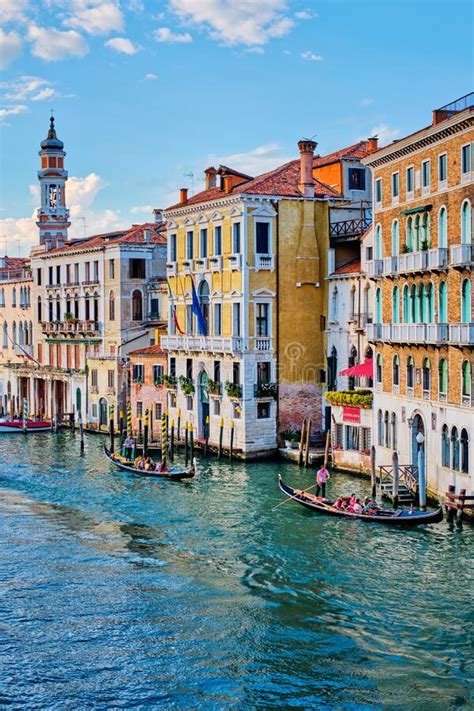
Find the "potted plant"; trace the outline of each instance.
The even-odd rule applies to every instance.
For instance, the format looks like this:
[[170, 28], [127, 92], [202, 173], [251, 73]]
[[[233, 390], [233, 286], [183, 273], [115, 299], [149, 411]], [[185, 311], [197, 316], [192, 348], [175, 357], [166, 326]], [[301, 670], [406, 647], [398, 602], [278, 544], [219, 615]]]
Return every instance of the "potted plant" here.
[[255, 387], [255, 397], [260, 398], [270, 398], [277, 399], [277, 383], [258, 383]]
[[298, 449], [300, 440], [301, 433], [295, 429], [289, 428], [289, 429], [282, 431], [280, 435], [284, 442], [287, 449]]
[[195, 390], [194, 384], [193, 384], [192, 380], [183, 375], [179, 375], [179, 383], [182, 390], [185, 395], [190, 395], [194, 394]]
[[209, 394], [216, 396], [219, 396], [221, 393], [221, 383], [210, 379], [207, 382], [207, 387]]
[[227, 395], [231, 398], [240, 399], [242, 396], [242, 387], [240, 384], [229, 382], [231, 381], [226, 381], [224, 385]]
[[168, 374], [163, 374], [161, 377], [161, 384], [166, 388], [170, 389], [174, 389], [176, 386], [176, 378], [174, 375]]

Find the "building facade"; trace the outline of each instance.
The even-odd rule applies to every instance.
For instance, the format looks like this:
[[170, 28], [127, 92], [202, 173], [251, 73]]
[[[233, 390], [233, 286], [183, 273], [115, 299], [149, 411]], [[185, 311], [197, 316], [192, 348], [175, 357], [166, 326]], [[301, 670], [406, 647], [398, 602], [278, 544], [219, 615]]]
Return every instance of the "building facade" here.
[[165, 211], [168, 240], [168, 276], [172, 293], [169, 318], [169, 335], [162, 339], [162, 346], [168, 351], [170, 384], [169, 404], [171, 417], [180, 409], [194, 427], [198, 437], [203, 437], [208, 417], [211, 443], [218, 443], [221, 418], [226, 422], [225, 438], [229, 436], [231, 420], [234, 425], [234, 446], [245, 458], [269, 454], [277, 448], [277, 431], [301, 426], [302, 417], [310, 417], [315, 427], [322, 428], [322, 383], [325, 369], [324, 348], [325, 277], [327, 266], [330, 203], [342, 204], [340, 193], [312, 178], [314, 142], [299, 141], [300, 158], [254, 179], [225, 166], [206, 169], [206, 189], [189, 199], [185, 190], [181, 191], [180, 202]]
[[474, 423], [472, 374], [474, 369], [473, 252], [472, 204], [473, 186], [474, 94], [434, 111], [431, 125], [393, 143], [363, 160], [373, 171], [374, 215], [373, 241], [367, 266], [374, 290], [374, 323], [367, 326], [367, 336], [375, 352], [374, 430], [378, 464], [391, 464], [393, 451], [399, 452], [399, 463], [413, 467], [419, 477], [421, 466], [426, 474], [428, 491], [434, 494], [446, 491], [449, 484], [472, 491], [474, 463], [473, 453]]
[[150, 346], [133, 350], [129, 353], [130, 403], [131, 401], [132, 429], [133, 433], [139, 433], [143, 425], [145, 414], [148, 410], [149, 420], [149, 441], [158, 442], [161, 438], [161, 418], [166, 412], [168, 404], [168, 392], [166, 388], [167, 362], [167, 354], [159, 344], [159, 334], [157, 333], [155, 339], [156, 343]]

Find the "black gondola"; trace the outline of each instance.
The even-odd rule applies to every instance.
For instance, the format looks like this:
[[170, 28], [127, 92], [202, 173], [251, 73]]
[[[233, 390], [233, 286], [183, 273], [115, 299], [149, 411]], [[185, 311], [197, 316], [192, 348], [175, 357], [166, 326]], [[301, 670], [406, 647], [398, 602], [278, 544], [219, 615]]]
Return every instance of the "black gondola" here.
[[116, 466], [126, 471], [142, 476], [153, 478], [160, 478], [175, 481], [179, 481], [183, 479], [189, 479], [195, 477], [195, 466], [186, 469], [174, 467], [169, 468], [169, 470], [165, 472], [155, 471], [157, 470], [150, 471], [144, 470], [134, 466], [132, 463], [126, 461], [122, 461], [104, 445], [104, 452], [107, 458]]
[[279, 486], [282, 492], [303, 506], [310, 509], [327, 515], [343, 517], [350, 519], [357, 519], [368, 522], [373, 522], [401, 526], [409, 526], [432, 523], [437, 523], [443, 520], [443, 511], [441, 507], [432, 512], [418, 511], [411, 511], [407, 509], [399, 509], [395, 510], [383, 509], [378, 509], [376, 513], [372, 514], [363, 513], [359, 514], [335, 508], [331, 500], [317, 498], [313, 495], [292, 487], [284, 483], [279, 475]]

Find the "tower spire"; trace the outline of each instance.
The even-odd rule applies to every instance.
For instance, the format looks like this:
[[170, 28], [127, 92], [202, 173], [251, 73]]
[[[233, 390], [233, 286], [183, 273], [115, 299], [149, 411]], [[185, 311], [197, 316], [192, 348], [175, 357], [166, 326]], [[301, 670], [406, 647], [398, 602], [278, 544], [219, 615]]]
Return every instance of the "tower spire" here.
[[69, 211], [66, 206], [65, 186], [68, 176], [67, 172], [64, 168], [64, 159], [66, 155], [63, 142], [57, 136], [53, 112], [51, 112], [49, 129], [46, 137], [41, 143], [41, 149], [39, 153], [41, 160], [41, 167], [37, 174], [41, 187], [41, 203], [37, 213], [38, 219], [36, 223], [39, 229], [39, 243], [49, 249], [63, 245], [67, 240], [68, 236], [67, 232], [70, 225], [69, 218]]

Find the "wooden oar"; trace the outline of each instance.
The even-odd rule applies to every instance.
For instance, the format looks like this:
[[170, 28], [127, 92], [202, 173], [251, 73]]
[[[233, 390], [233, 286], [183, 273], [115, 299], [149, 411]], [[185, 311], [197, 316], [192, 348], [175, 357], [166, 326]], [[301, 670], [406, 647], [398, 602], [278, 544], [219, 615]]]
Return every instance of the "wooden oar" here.
[[[291, 500], [296, 500], [297, 497], [293, 496], [288, 496], [287, 494], [288, 498], [281, 502], [270, 510], [273, 511], [282, 505], [286, 503]], [[302, 491], [297, 495], [299, 495], [303, 494], [312, 489], [316, 487], [316, 483], [314, 485]]]

